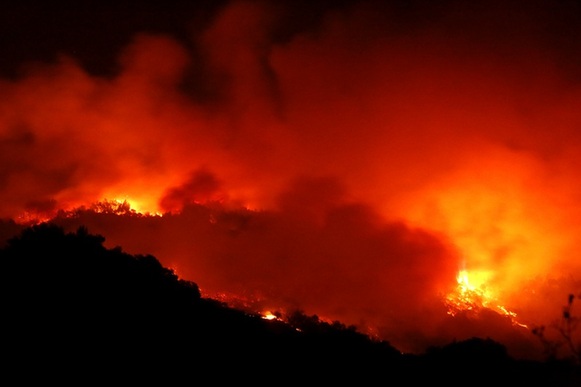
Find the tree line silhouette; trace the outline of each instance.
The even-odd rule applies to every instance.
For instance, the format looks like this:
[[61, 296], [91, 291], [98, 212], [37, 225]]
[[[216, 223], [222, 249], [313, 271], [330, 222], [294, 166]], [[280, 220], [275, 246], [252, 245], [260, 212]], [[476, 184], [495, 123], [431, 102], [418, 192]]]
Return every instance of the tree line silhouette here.
[[120, 248], [104, 248], [104, 236], [90, 234], [84, 226], [68, 234], [59, 226], [44, 223], [23, 229], [19, 235], [9, 239], [0, 252], [0, 278], [2, 374], [4, 378], [15, 377], [23, 384], [27, 381], [54, 381], [84, 384], [91, 382], [152, 382], [158, 380], [164, 385], [190, 383], [219, 384], [237, 382], [301, 383], [308, 382], [408, 385], [445, 382], [449, 385], [466, 384], [465, 376], [481, 382], [510, 381], [524, 385], [570, 386], [581, 385], [579, 367], [571, 362], [554, 359], [544, 362], [511, 359], [502, 345], [491, 340], [476, 338], [432, 349], [421, 355], [404, 354], [385, 341], [375, 340], [339, 322], [326, 323], [299, 310], [290, 313], [286, 321], [266, 320], [259, 315], [230, 307], [218, 301], [202, 297], [197, 284], [180, 278], [151, 255], [129, 255]]

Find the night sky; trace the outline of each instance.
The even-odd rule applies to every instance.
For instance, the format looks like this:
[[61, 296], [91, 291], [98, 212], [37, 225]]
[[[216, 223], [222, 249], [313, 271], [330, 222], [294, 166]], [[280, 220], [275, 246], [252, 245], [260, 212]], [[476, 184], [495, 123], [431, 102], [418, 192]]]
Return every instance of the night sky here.
[[[0, 14], [0, 218], [22, 222], [54, 216], [105, 201], [127, 202], [140, 216], [97, 217], [94, 213], [60, 220], [70, 226], [84, 222], [112, 246], [122, 246], [127, 252], [152, 254], [179, 275], [197, 283], [206, 295], [243, 301], [268, 310], [298, 308], [322, 318], [352, 324], [409, 352], [473, 335], [489, 337], [507, 344], [512, 354], [525, 356], [539, 348], [529, 328], [558, 319], [569, 293], [580, 294], [581, 178], [581, 1], [206, 1], [127, 2], [4, 2]], [[464, 272], [481, 297], [479, 310], [450, 315], [450, 295], [458, 294], [458, 274]], [[502, 310], [516, 313], [511, 320]]]

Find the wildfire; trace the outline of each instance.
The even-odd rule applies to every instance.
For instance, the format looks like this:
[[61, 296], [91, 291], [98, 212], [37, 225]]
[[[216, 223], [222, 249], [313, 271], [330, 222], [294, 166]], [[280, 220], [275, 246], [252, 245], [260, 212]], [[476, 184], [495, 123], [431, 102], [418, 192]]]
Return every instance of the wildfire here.
[[447, 295], [445, 301], [448, 308], [448, 314], [454, 316], [463, 311], [472, 311], [477, 312], [483, 308], [487, 308], [510, 318], [513, 324], [526, 328], [525, 324], [521, 323], [516, 320], [517, 314], [514, 312], [499, 304], [497, 299], [493, 292], [486, 286], [490, 273], [483, 271], [476, 271], [468, 273], [468, 270], [460, 270], [457, 276], [457, 281], [458, 285], [456, 290]]
[[270, 311], [265, 311], [261, 313], [261, 317], [264, 319], [269, 320], [281, 320], [280, 317]]
[[145, 210], [146, 206], [135, 200], [121, 199], [113, 198], [115, 199], [103, 199], [87, 206], [83, 205], [77, 206], [69, 206], [68, 208], [56, 209], [52, 209], [47, 211], [37, 210], [24, 211], [15, 218], [16, 223], [27, 225], [33, 225], [49, 221], [57, 216], [67, 217], [71, 217], [75, 216], [77, 212], [86, 210], [102, 214], [130, 215], [145, 216], [164, 216], [159, 212], [152, 212]]
[[146, 210], [147, 205], [135, 199], [130, 200], [126, 198], [122, 199], [115, 198], [113, 199], [104, 199], [91, 205], [90, 209], [97, 213], [112, 213], [120, 215], [127, 214], [131, 214], [149, 216], [163, 216], [160, 212], [154, 212]]

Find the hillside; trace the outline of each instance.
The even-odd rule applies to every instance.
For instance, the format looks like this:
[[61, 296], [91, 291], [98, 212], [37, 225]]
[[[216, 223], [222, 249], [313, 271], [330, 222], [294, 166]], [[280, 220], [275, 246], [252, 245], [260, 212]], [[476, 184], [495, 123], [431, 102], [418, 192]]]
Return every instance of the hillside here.
[[164, 384], [201, 382], [212, 378], [215, 382], [302, 383], [307, 380], [328, 383], [354, 381], [359, 385], [374, 383], [390, 385], [426, 381], [464, 384], [466, 375], [474, 380], [491, 382], [501, 380], [527, 385], [573, 386], [581, 384], [581, 374], [574, 364], [563, 361], [540, 362], [516, 360], [508, 356], [503, 346], [487, 338], [476, 338], [435, 348], [422, 355], [403, 354], [387, 342], [375, 340], [338, 321], [330, 324], [296, 310], [283, 320], [266, 320], [259, 315], [236, 309], [214, 300], [202, 297], [196, 283], [180, 279], [173, 271], [162, 266], [153, 255], [129, 255], [119, 247], [111, 249], [103, 247], [104, 237], [90, 234], [84, 227], [71, 234], [55, 225], [42, 224], [25, 229], [0, 250], [1, 282], [3, 374], [19, 378], [22, 383], [35, 380], [83, 384], [100, 381], [152, 381], [163, 377]]

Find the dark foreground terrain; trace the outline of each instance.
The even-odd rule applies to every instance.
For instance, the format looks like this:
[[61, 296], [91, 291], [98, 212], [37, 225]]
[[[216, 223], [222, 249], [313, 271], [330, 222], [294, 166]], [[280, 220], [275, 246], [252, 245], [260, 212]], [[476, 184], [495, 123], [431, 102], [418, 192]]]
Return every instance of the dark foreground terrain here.
[[130, 256], [119, 248], [107, 249], [103, 246], [104, 238], [80, 228], [74, 233], [66, 233], [57, 226], [42, 224], [26, 229], [0, 250], [1, 304], [2, 311], [1, 360], [4, 385], [19, 385], [55, 382], [60, 384], [89, 385], [147, 384], [152, 385], [220, 385], [245, 382], [260, 385], [311, 385], [315, 383], [358, 385], [464, 385], [581, 386], [581, 372], [575, 363], [559, 360], [542, 362], [517, 360], [509, 357], [503, 346], [490, 340], [477, 338], [432, 349], [421, 355], [403, 354], [388, 343], [374, 340], [338, 322], [329, 324], [297, 311], [284, 321], [264, 319], [257, 315], [232, 308], [214, 300], [203, 298], [196, 283], [181, 280], [151, 255]]

